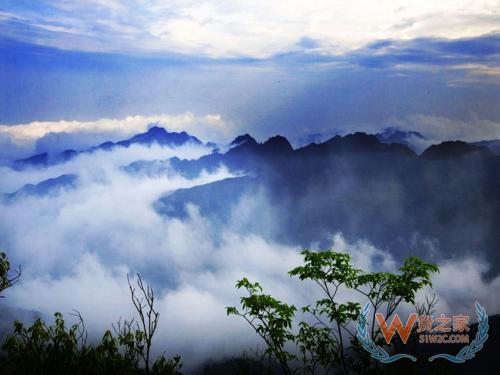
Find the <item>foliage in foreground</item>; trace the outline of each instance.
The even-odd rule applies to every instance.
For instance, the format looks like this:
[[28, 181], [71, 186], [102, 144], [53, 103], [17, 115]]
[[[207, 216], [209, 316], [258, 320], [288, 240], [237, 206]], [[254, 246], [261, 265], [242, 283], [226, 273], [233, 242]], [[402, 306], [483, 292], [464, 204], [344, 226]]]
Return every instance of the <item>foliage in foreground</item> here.
[[59, 313], [55, 313], [55, 325], [48, 326], [38, 318], [31, 327], [25, 327], [21, 322], [16, 322], [14, 334], [7, 339], [2, 348], [5, 352], [5, 356], [0, 360], [0, 372], [8, 374], [134, 374], [142, 373], [151, 374], [175, 374], [180, 365], [180, 358], [176, 356], [168, 360], [161, 356], [153, 363], [151, 369], [140, 366], [144, 348], [144, 333], [139, 330], [122, 331], [114, 334], [109, 330], [105, 332], [100, 343], [96, 345], [89, 345], [86, 341], [86, 333], [83, 321], [79, 316], [79, 322], [67, 328], [63, 316]]
[[3, 298], [2, 292], [16, 284], [19, 280], [21, 275], [21, 269], [19, 268], [12, 273], [11, 266], [6, 254], [0, 251], [0, 298]]
[[[228, 315], [236, 315], [242, 317], [266, 343], [267, 347], [266, 353], [277, 361], [285, 374], [365, 373], [370, 372], [372, 364], [368, 355], [360, 346], [355, 336], [354, 323], [361, 309], [360, 303], [352, 302], [339, 303], [338, 295], [341, 290], [357, 293], [370, 302], [372, 311], [384, 313], [386, 320], [391, 317], [402, 302], [415, 305], [415, 296], [418, 291], [426, 286], [431, 286], [431, 275], [438, 271], [438, 266], [426, 263], [416, 257], [407, 258], [397, 274], [386, 272], [368, 272], [352, 267], [350, 255], [331, 251], [315, 252], [305, 250], [302, 254], [304, 258], [304, 265], [292, 269], [288, 274], [303, 280], [312, 281], [322, 293], [322, 297], [313, 304], [301, 308], [300, 312], [306, 317], [298, 323], [298, 330], [293, 327], [297, 312], [297, 308], [264, 293], [260, 284], [244, 278], [236, 283], [236, 289], [244, 289], [248, 295], [241, 297], [241, 307], [227, 307], [226, 311]], [[380, 330], [375, 328], [374, 315], [370, 334], [373, 341], [380, 345], [384, 345]]]
[[[87, 331], [82, 316], [76, 311], [74, 315], [78, 322], [67, 328], [62, 314], [54, 313], [55, 321], [53, 325], [48, 325], [38, 318], [29, 328], [17, 320], [14, 325], [14, 332], [4, 342], [0, 359], [0, 374], [97, 374], [148, 374], [169, 375], [178, 374], [182, 365], [179, 356], [168, 359], [160, 355], [155, 361], [151, 361], [151, 344], [158, 323], [159, 315], [154, 306], [155, 297], [152, 289], [143, 283], [141, 277], [137, 274], [137, 287], [127, 278], [133, 304], [139, 317], [137, 321], [120, 320], [112, 329], [105, 332], [100, 342], [93, 344], [87, 343]], [[11, 275], [10, 264], [4, 253], [0, 253], [0, 292], [14, 285], [19, 280], [20, 270]]]
[[[244, 373], [254, 373], [257, 368], [268, 373], [275, 373], [276, 367], [284, 374], [309, 374], [320, 373], [359, 374], [370, 373], [374, 368], [367, 353], [360, 348], [354, 332], [353, 322], [357, 319], [361, 306], [355, 302], [339, 302], [339, 291], [357, 292], [371, 303], [372, 311], [383, 312], [386, 319], [390, 318], [402, 302], [415, 305], [415, 293], [426, 286], [431, 286], [431, 275], [438, 271], [438, 267], [414, 257], [407, 258], [397, 274], [385, 272], [368, 272], [352, 267], [350, 255], [331, 251], [315, 252], [306, 250], [302, 253], [304, 257], [304, 264], [291, 270], [289, 275], [313, 282], [322, 293], [322, 297], [313, 304], [298, 309], [264, 293], [260, 284], [244, 278], [236, 283], [236, 288], [246, 290], [248, 295], [241, 297], [241, 307], [227, 307], [227, 315], [239, 315], [248, 322], [267, 345], [265, 354], [269, 359], [266, 366], [264, 360], [235, 359], [224, 368], [211, 366], [213, 371], [235, 370]], [[0, 357], [0, 374], [179, 374], [181, 364], [179, 355], [169, 359], [162, 356], [153, 361], [150, 354], [152, 342], [158, 323], [159, 315], [154, 306], [155, 297], [152, 289], [138, 276], [136, 286], [128, 279], [131, 298], [138, 315], [137, 321], [120, 321], [104, 334], [100, 342], [92, 345], [87, 342], [87, 331], [82, 317], [76, 312], [77, 323], [67, 328], [62, 314], [56, 312], [54, 325], [50, 326], [39, 319], [27, 328], [20, 322], [15, 323], [13, 334], [7, 338], [2, 348], [3, 353]], [[10, 264], [5, 254], [0, 252], [0, 293], [18, 282], [20, 275], [20, 269], [12, 274]], [[370, 336], [377, 344], [384, 345], [381, 333], [372, 320]], [[416, 307], [421, 311], [425, 306]], [[298, 319], [299, 311], [303, 319]], [[432, 308], [431, 302], [427, 308]]]

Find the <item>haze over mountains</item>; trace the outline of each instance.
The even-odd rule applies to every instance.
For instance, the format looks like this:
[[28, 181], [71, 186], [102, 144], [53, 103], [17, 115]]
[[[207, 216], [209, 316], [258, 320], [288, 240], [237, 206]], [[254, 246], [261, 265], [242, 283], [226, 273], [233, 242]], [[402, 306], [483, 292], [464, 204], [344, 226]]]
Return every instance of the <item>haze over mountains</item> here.
[[[282, 243], [305, 246], [315, 242], [327, 244], [330, 234], [341, 231], [350, 241], [362, 236], [379, 248], [389, 250], [397, 259], [412, 254], [439, 259], [466, 255], [471, 252], [487, 256], [498, 272], [500, 240], [496, 229], [500, 219], [500, 203], [498, 198], [500, 158], [487, 149], [460, 142], [447, 142], [429, 147], [420, 157], [403, 144], [381, 144], [375, 136], [358, 133], [343, 137], [337, 136], [321, 144], [313, 144], [294, 151], [284, 137], [274, 137], [260, 145], [250, 138], [244, 143], [223, 155], [215, 154], [187, 162], [172, 160], [169, 164], [185, 175], [191, 176], [203, 170], [213, 170], [221, 162], [232, 171], [244, 171], [247, 176], [175, 192], [160, 199], [156, 207], [159, 212], [182, 217], [185, 202], [192, 202], [201, 209], [202, 214], [225, 223], [231, 219], [227, 215], [242, 196], [262, 196], [265, 204], [253, 208], [257, 218], [259, 212], [266, 212], [265, 216], [273, 215], [264, 222], [249, 222], [241, 225], [241, 230], [260, 234], [265, 233], [267, 224], [273, 223], [272, 239]], [[131, 165], [128, 170], [137, 173], [160, 173], [156, 162]]]
[[435, 286], [443, 311], [472, 312], [475, 298], [488, 306], [491, 314], [500, 311], [496, 296], [500, 289], [499, 228], [500, 157], [486, 147], [455, 141], [432, 145], [419, 154], [405, 144], [389, 142], [397, 137], [408, 140], [408, 134], [392, 130], [376, 135], [361, 133], [331, 137], [325, 141], [294, 148], [284, 136], [274, 136], [261, 143], [245, 133], [224, 146], [205, 143], [185, 132], [171, 133], [156, 125], [147, 131], [122, 141], [105, 143], [81, 150], [57, 152], [13, 162], [12, 167], [1, 167], [0, 248], [8, 250], [13, 263], [23, 266], [23, 281], [6, 300], [10, 305], [49, 314], [55, 310], [66, 312], [77, 308], [97, 331], [106, 328], [130, 307], [125, 281], [127, 272], [140, 272], [157, 291], [165, 326], [161, 330], [160, 344], [194, 360], [236, 354], [257, 344], [253, 335], [242, 325], [225, 317], [224, 307], [238, 302], [238, 292], [233, 289], [234, 281], [244, 276], [261, 281], [271, 293], [300, 306], [310, 302], [307, 287], [291, 283], [286, 271], [300, 263], [299, 251], [305, 247], [349, 252], [361, 268], [394, 271], [399, 261], [407, 255], [419, 255], [442, 266], [442, 272], [436, 277]]
[[[116, 147], [128, 147], [133, 144], [148, 145], [157, 144], [161, 146], [176, 147], [187, 143], [198, 144], [203, 144], [198, 138], [190, 135], [184, 131], [180, 132], [169, 132], [159, 125], [151, 124], [147, 132], [138, 134], [128, 139], [116, 142], [108, 141], [93, 147], [81, 150], [67, 149], [63, 151], [54, 152], [48, 151], [32, 155], [22, 159], [13, 160], [12, 168], [21, 169], [28, 167], [46, 167], [53, 164], [62, 163], [73, 158], [80, 153], [85, 153], [92, 152], [96, 150], [110, 150]], [[379, 133], [373, 134], [381, 143], [390, 144], [401, 144], [406, 146], [419, 154], [423, 152], [426, 148], [432, 145], [430, 140], [417, 131], [406, 131], [393, 127], [388, 127]], [[314, 143], [318, 144], [323, 143], [339, 135], [330, 133], [316, 133], [300, 139], [298, 148], [304, 147]], [[474, 145], [486, 147], [496, 154], [500, 154], [500, 140], [487, 140], [470, 143]], [[248, 140], [255, 141], [249, 134], [236, 137], [228, 146], [236, 146]], [[205, 146], [216, 148], [216, 144], [212, 142], [208, 142]]]
[[[214, 151], [198, 159], [187, 160], [176, 157], [166, 159], [138, 160], [122, 167], [125, 172], [138, 176], [158, 177], [175, 173], [190, 179], [198, 177], [203, 173], [213, 173], [222, 165], [239, 177], [174, 192], [159, 199], [154, 206], [157, 213], [183, 218], [187, 202], [196, 205], [203, 215], [217, 222], [228, 224], [233, 207], [245, 196], [258, 196], [268, 208], [257, 206], [246, 209], [267, 211], [267, 221], [243, 222], [239, 224], [241, 232], [258, 234], [278, 242], [293, 245], [307, 246], [314, 242], [326, 244], [332, 233], [341, 232], [349, 239], [366, 238], [376, 246], [388, 250], [398, 259], [411, 254], [440, 259], [470, 254], [482, 254], [492, 263], [494, 272], [500, 271], [500, 239], [497, 229], [500, 224], [500, 203], [498, 195], [500, 188], [500, 157], [487, 147], [452, 141], [430, 146], [419, 155], [409, 147], [411, 139], [426, 140], [421, 134], [390, 128], [376, 135], [361, 133], [333, 137], [322, 143], [313, 143], [295, 150], [283, 136], [275, 136], [260, 144], [248, 134], [238, 137], [221, 151], [212, 144], [205, 144]], [[202, 145], [201, 141], [185, 132], [171, 133], [158, 126], [152, 126], [148, 131], [119, 142], [107, 142], [87, 150], [79, 151], [69, 150], [53, 155], [46, 153], [15, 161], [14, 169], [43, 168], [70, 160], [82, 154], [134, 145], [158, 145], [172, 147], [188, 144]], [[27, 195], [57, 194], [58, 189], [74, 188], [78, 178], [76, 171], [26, 186], [3, 197], [8, 201]], [[273, 231], [266, 228], [267, 222], [272, 222]]]
[[98, 150], [111, 150], [116, 147], [129, 147], [134, 144], [151, 146], [153, 143], [161, 146], [174, 147], [188, 143], [201, 145], [203, 143], [198, 139], [190, 135], [183, 131], [179, 133], [173, 132], [167, 132], [164, 128], [154, 125], [152, 125], [147, 132], [135, 135], [132, 138], [116, 142], [107, 141], [99, 145], [86, 150], [77, 151], [70, 149], [55, 153], [47, 152], [40, 153], [23, 159], [14, 160], [13, 167], [17, 169], [22, 169], [26, 167], [45, 167], [70, 160], [82, 152], [92, 152]]
[[[0, 250], [6, 253], [13, 268], [22, 267], [21, 281], [0, 297], [0, 339], [11, 331], [15, 318], [31, 324], [36, 315], [51, 325], [56, 311], [64, 314], [68, 327], [77, 322], [70, 313], [77, 309], [89, 330], [88, 343], [100, 341], [103, 332], [136, 315], [129, 294], [128, 276], [139, 274], [155, 292], [155, 305], [161, 316], [151, 354], [182, 355], [183, 373], [191, 374], [219, 360], [263, 353], [265, 345], [245, 321], [226, 314], [226, 307], [240, 305], [243, 290], [234, 287], [244, 277], [263, 286], [264, 292], [298, 308], [312, 304], [320, 297], [316, 285], [290, 277], [289, 271], [303, 264], [302, 250], [333, 250], [350, 255], [354, 266], [367, 271], [399, 273], [402, 260], [412, 254], [439, 266], [440, 271], [415, 298], [421, 304], [434, 294], [439, 303], [433, 316], [469, 315], [472, 324], [477, 316], [474, 301], [484, 306], [490, 318], [489, 341], [475, 359], [498, 352], [495, 314], [500, 314], [500, 49], [499, 1], [347, 1], [213, 1], [33, 1], [3, 0], [0, 4]], [[340, 287], [335, 302], [367, 303], [362, 296]], [[397, 311], [402, 318], [415, 310], [413, 303], [403, 303]], [[425, 369], [443, 373], [438, 362], [420, 361]], [[474, 374], [478, 368], [467, 364], [454, 365]]]

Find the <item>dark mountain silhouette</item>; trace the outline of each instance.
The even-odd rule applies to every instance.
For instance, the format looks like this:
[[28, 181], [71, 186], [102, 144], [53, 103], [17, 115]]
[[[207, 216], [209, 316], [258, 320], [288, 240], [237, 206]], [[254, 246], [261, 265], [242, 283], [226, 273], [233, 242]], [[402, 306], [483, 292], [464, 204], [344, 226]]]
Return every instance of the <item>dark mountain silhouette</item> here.
[[[234, 172], [241, 172], [253, 177], [252, 181], [243, 180], [221, 181], [191, 189], [179, 191], [161, 198], [156, 207], [159, 213], [184, 216], [183, 204], [191, 202], [200, 207], [201, 213], [212, 220], [228, 221], [239, 197], [257, 195], [264, 201], [250, 218], [259, 217], [259, 210], [265, 210], [265, 215], [272, 215], [275, 231], [267, 231], [269, 239], [292, 245], [309, 246], [313, 241], [328, 247], [333, 233], [342, 232], [348, 240], [366, 239], [381, 249], [388, 250], [399, 260], [409, 255], [418, 255], [435, 260], [454, 257], [469, 253], [484, 254], [494, 267], [494, 272], [500, 271], [500, 237], [496, 228], [500, 227], [500, 157], [486, 150], [465, 144], [450, 142], [431, 147], [420, 156], [404, 145], [381, 143], [376, 136], [358, 133], [342, 137], [336, 136], [321, 144], [312, 144], [294, 151], [283, 137], [274, 138], [265, 143], [247, 142], [234, 147], [224, 154], [216, 153], [191, 161], [175, 159], [169, 160], [169, 167], [188, 176], [198, 175], [203, 169], [212, 170], [222, 164]], [[241, 230], [261, 230], [256, 223], [250, 223]], [[152, 165], [145, 162], [142, 173]], [[141, 168], [135, 168], [134, 173], [141, 173]]]
[[84, 153], [93, 152], [97, 150], [104, 150], [109, 151], [116, 147], [129, 147], [134, 144], [137, 144], [150, 146], [156, 144], [163, 146], [175, 147], [190, 143], [199, 145], [203, 144], [199, 139], [183, 131], [179, 133], [175, 132], [167, 132], [164, 128], [157, 126], [152, 126], [144, 133], [138, 134], [129, 139], [116, 142], [106, 142], [86, 150], [79, 151], [71, 150], [66, 150], [62, 152], [53, 154], [46, 152], [23, 159], [15, 160], [12, 167], [19, 170], [28, 167], [45, 167], [70, 160], [80, 153]]
[[376, 136], [358, 132], [359, 133], [350, 134], [343, 137], [338, 135], [330, 139], [323, 143], [317, 144], [312, 144], [299, 149], [298, 152], [307, 155], [324, 155], [333, 153], [337, 154], [348, 153], [378, 153], [399, 154], [409, 156], [415, 156], [415, 154], [409, 147], [399, 144], [385, 144], [380, 142]]
[[128, 147], [133, 144], [151, 145], [155, 143], [164, 146], [180, 146], [187, 143], [202, 144], [202, 142], [197, 138], [183, 131], [179, 133], [166, 131], [163, 127], [156, 126], [152, 126], [147, 132], [136, 135], [130, 139], [121, 141], [115, 143], [114, 146], [121, 146]]
[[332, 138], [334, 136], [340, 134], [336, 131], [330, 131], [328, 132], [324, 132], [312, 133], [304, 135], [301, 136], [297, 138], [295, 143], [300, 147], [302, 147], [308, 145], [312, 143], [321, 143], [328, 139]]
[[282, 136], [278, 135], [268, 139], [268, 140], [263, 143], [262, 147], [262, 151], [268, 154], [268, 156], [281, 155], [289, 155], [293, 152], [293, 148], [287, 139]]
[[464, 156], [469, 155], [484, 156], [488, 157], [494, 154], [488, 148], [474, 145], [461, 141], [447, 141], [441, 143], [438, 145], [432, 145], [422, 153], [422, 157], [428, 159], [440, 159], [455, 158]]
[[[407, 146], [397, 143], [385, 144], [374, 135], [355, 133], [345, 136], [336, 136], [322, 143], [309, 145], [294, 150], [286, 138], [278, 135], [260, 144], [248, 134], [235, 138], [225, 154], [217, 150], [196, 160], [173, 158], [167, 160], [137, 161], [123, 167], [128, 173], [151, 176], [178, 173], [188, 178], [198, 177], [202, 171], [212, 172], [223, 165], [234, 173], [245, 176], [174, 192], [159, 199], [155, 206], [158, 213], [173, 216], [185, 216], [185, 204], [191, 202], [198, 206], [202, 214], [210, 220], [227, 223], [232, 220], [231, 211], [245, 195], [253, 199], [253, 203], [239, 208], [247, 211], [246, 217], [252, 218], [252, 222], [241, 223], [239, 230], [259, 234], [271, 240], [296, 246], [308, 247], [313, 241], [322, 247], [331, 245], [331, 235], [340, 231], [350, 242], [365, 238], [379, 248], [390, 251], [398, 260], [410, 255], [419, 255], [432, 260], [455, 257], [471, 253], [484, 255], [492, 264], [492, 274], [500, 271], [500, 236], [497, 229], [500, 225], [500, 157], [485, 148], [458, 141], [441, 143], [430, 147], [419, 156]], [[98, 148], [126, 147], [133, 143], [164, 142], [191, 142], [192, 138], [186, 133], [170, 133], [154, 126], [149, 131], [122, 142], [101, 144]], [[42, 182], [40, 189], [33, 186], [21, 189], [26, 194], [49, 191]], [[41, 156], [36, 159], [43, 165], [47, 161]], [[46, 186], [58, 185], [50, 179]], [[270, 220], [254, 220], [263, 215]], [[273, 229], [269, 228], [268, 222], [273, 222]]]
[[256, 143], [257, 143], [255, 139], [248, 134], [244, 134], [235, 138], [230, 144], [230, 146], [237, 146], [247, 142], [255, 144]]
[[500, 140], [486, 140], [484, 141], [474, 142], [470, 144], [477, 146], [485, 147], [492, 151], [493, 152], [498, 155], [500, 155]]
[[293, 156], [294, 150], [286, 138], [278, 135], [269, 139], [263, 143], [257, 143], [253, 138], [248, 135], [244, 135], [236, 138], [229, 144], [234, 146], [223, 154], [216, 150], [211, 154], [204, 156], [197, 160], [182, 160], [176, 157], [171, 158], [167, 160], [141, 161], [134, 162], [123, 169], [131, 173], [154, 176], [171, 171], [179, 173], [188, 178], [192, 178], [197, 176], [204, 170], [208, 172], [213, 172], [219, 167], [223, 165], [234, 171], [239, 171], [252, 174], [262, 169], [269, 169], [269, 165], [277, 163]]
[[388, 127], [381, 132], [376, 134], [375, 135], [380, 142], [388, 144], [395, 143], [402, 144], [406, 146], [411, 148], [416, 151], [420, 151], [420, 144], [428, 140], [420, 133], [416, 131], [406, 131], [393, 127]]

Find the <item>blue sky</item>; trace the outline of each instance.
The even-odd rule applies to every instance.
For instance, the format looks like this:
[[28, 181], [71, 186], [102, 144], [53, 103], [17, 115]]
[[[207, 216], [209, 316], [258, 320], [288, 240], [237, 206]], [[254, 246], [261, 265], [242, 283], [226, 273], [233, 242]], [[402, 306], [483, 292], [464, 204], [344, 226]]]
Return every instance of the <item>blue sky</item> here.
[[60, 125], [60, 120], [71, 121], [81, 130], [90, 125], [94, 132], [109, 125], [105, 120], [118, 121], [132, 115], [144, 122], [155, 116], [167, 119], [188, 114], [196, 120], [173, 122], [174, 129], [184, 126], [199, 136], [226, 139], [244, 131], [261, 138], [280, 133], [296, 139], [311, 133], [347, 132], [357, 130], [375, 131], [390, 126], [420, 130], [432, 139], [461, 138], [471, 140], [500, 138], [500, 36], [499, 1], [452, 1], [407, 3], [399, 1], [374, 2], [368, 1], [319, 1], [255, 2], [149, 1], [68, 0], [31, 2], [6, 0], [0, 6], [0, 135], [13, 138], [14, 143], [43, 136], [48, 132], [72, 132], [68, 125]]

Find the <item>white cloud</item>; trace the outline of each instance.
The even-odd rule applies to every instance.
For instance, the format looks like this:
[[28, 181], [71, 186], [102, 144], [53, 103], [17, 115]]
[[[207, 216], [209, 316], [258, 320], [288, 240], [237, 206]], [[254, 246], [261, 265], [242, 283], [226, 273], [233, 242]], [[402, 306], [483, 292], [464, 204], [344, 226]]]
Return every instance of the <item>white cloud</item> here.
[[[53, 27], [50, 34], [38, 33], [37, 42], [70, 49], [77, 48], [86, 50], [172, 52], [204, 55], [214, 57], [231, 57], [248, 56], [262, 58], [297, 49], [297, 43], [305, 38], [317, 41], [317, 52], [338, 53], [357, 48], [373, 40], [386, 38], [409, 39], [420, 37], [433, 37], [448, 38], [471, 37], [498, 30], [498, 0], [471, 1], [465, 0], [422, 1], [418, 2], [356, 0], [347, 2], [340, 0], [323, 0], [312, 2], [303, 0], [238, 2], [226, 0], [217, 2], [184, 0], [165, 1], [84, 1], [68, 0], [63, 2], [46, 0], [45, 4], [56, 9], [60, 16], [50, 25], [46, 18], [29, 10], [4, 12], [2, 16], [5, 20], [22, 19], [36, 28]], [[73, 38], [63, 29], [79, 30], [80, 36]], [[63, 28], [59, 33], [57, 28]]]
[[483, 119], [473, 116], [469, 121], [463, 120], [451, 119], [446, 117], [421, 114], [415, 114], [399, 120], [394, 120], [394, 124], [403, 129], [418, 131], [428, 138], [428, 144], [436, 143], [447, 140], [461, 140], [471, 142], [485, 140], [496, 139], [500, 138], [500, 123], [491, 120]]
[[163, 125], [170, 131], [180, 131], [185, 130], [201, 137], [206, 137], [217, 140], [227, 137], [230, 130], [229, 124], [225, 122], [219, 114], [208, 114], [204, 116], [197, 116], [190, 112], [186, 112], [178, 115], [168, 115], [164, 114], [155, 116], [131, 116], [121, 119], [113, 119], [105, 118], [92, 121], [68, 121], [64, 120], [58, 121], [37, 121], [25, 124], [7, 125], [0, 125], [0, 135], [10, 135], [15, 141], [36, 140], [50, 133], [109, 133], [122, 136], [132, 135], [147, 130], [148, 125], [155, 123]]
[[[237, 301], [238, 292], [234, 290], [235, 280], [245, 275], [267, 284], [269, 290], [286, 299], [292, 294], [293, 285], [288, 284], [287, 270], [299, 263], [300, 257], [296, 249], [269, 243], [257, 236], [244, 237], [223, 228], [215, 228], [192, 206], [187, 220], [164, 218], [154, 212], [152, 204], [162, 194], [180, 188], [203, 184], [231, 176], [223, 167], [214, 174], [203, 174], [190, 181], [173, 174], [160, 178], [132, 177], [120, 171], [118, 167], [141, 154], [142, 159], [154, 158], [162, 151], [164, 157], [171, 156], [173, 151], [178, 157], [200, 157], [200, 151], [191, 145], [191, 148], [148, 150], [144, 147], [113, 151], [110, 155], [101, 154], [81, 155], [68, 164], [49, 168], [45, 173], [49, 175], [76, 169], [81, 176], [77, 190], [63, 191], [56, 196], [23, 199], [0, 208], [0, 232], [12, 261], [23, 264], [23, 281], [8, 292], [7, 299], [10, 304], [40, 311], [46, 316], [56, 311], [67, 313], [75, 309], [81, 312], [94, 335], [101, 332], [120, 317], [131, 317], [133, 313], [129, 300], [125, 275], [131, 271], [140, 271], [146, 279], [152, 281], [158, 293], [158, 303], [162, 317], [158, 337], [157, 351], [179, 352], [194, 361], [255, 347], [257, 339], [239, 320], [226, 317], [224, 307]], [[34, 178], [36, 171], [24, 171], [25, 179]], [[22, 179], [20, 175], [12, 175], [9, 180]]]
[[[313, 284], [288, 277], [287, 271], [302, 262], [298, 249], [268, 242], [257, 236], [241, 236], [229, 232], [222, 234], [222, 242], [216, 241], [213, 233], [205, 232], [200, 226], [204, 225], [195, 211], [187, 221], [177, 223], [181, 232], [165, 234], [170, 240], [168, 249], [155, 253], [154, 261], [163, 273], [173, 272], [169, 266], [174, 262], [179, 274], [176, 287], [166, 287], [156, 284], [158, 310], [161, 317], [154, 352], [180, 353], [183, 357], [188, 369], [209, 358], [215, 360], [226, 356], [237, 355], [263, 344], [254, 332], [241, 319], [225, 316], [225, 306], [237, 305], [242, 292], [234, 289], [234, 282], [244, 276], [261, 283], [267, 292], [288, 303], [303, 306], [314, 301], [319, 295]], [[71, 274], [57, 278], [45, 273], [35, 277], [25, 274], [23, 282], [7, 295], [9, 303], [41, 311], [46, 314], [56, 311], [70, 312], [73, 308], [79, 310], [85, 318], [92, 333], [96, 334], [109, 327], [111, 323], [120, 317], [125, 318], [133, 316], [126, 283], [126, 274], [137, 265], [133, 262], [105, 265], [99, 259], [102, 255], [84, 253], [73, 262]], [[474, 258], [442, 263], [440, 274], [434, 277], [435, 291], [439, 300], [438, 312], [470, 314], [474, 321], [474, 301], [478, 300], [491, 313], [499, 312], [500, 306], [494, 297], [500, 292], [500, 277], [486, 283], [481, 277], [488, 267]], [[331, 242], [335, 250], [349, 252], [354, 258], [354, 264], [369, 270], [387, 269], [395, 272], [396, 263], [388, 255], [364, 241], [349, 243], [338, 233]], [[339, 300], [362, 300], [351, 292], [339, 290]], [[187, 243], [180, 239], [189, 232], [201, 229], [200, 236], [195, 236]], [[381, 257], [387, 261], [388, 268], [381, 267], [376, 258]], [[157, 228], [144, 233], [145, 237], [161, 229]], [[411, 306], [403, 306], [401, 312], [413, 310]], [[136, 258], [143, 255], [136, 251], [131, 255]], [[467, 277], [457, 279], [459, 273]], [[418, 297], [423, 300], [425, 292]], [[199, 246], [207, 251], [200, 252]], [[142, 276], [151, 277], [146, 272]], [[179, 226], [186, 226], [183, 231]]]
[[98, 150], [91, 153], [84, 153], [80, 154], [75, 158], [63, 163], [54, 165], [47, 168], [39, 169], [29, 169], [21, 171], [14, 170], [8, 167], [0, 166], [0, 170], [3, 178], [0, 181], [0, 192], [10, 192], [17, 189], [28, 183], [37, 183], [46, 179], [64, 174], [79, 173], [81, 178], [90, 183], [102, 180], [104, 175], [116, 176], [117, 170], [120, 166], [127, 165], [134, 161], [141, 160], [164, 160], [177, 155], [180, 159], [196, 159], [206, 154], [211, 152], [211, 148], [200, 145], [185, 145], [174, 149], [169, 147], [162, 147], [158, 145], [154, 145], [147, 147], [140, 145], [133, 145], [127, 148], [117, 148], [110, 152], [102, 150]]
[[203, 116], [194, 115], [191, 111], [175, 115], [164, 114], [153, 116], [145, 116], [137, 115], [119, 119], [104, 118], [93, 121], [62, 120], [58, 121], [35, 121], [30, 123], [11, 125], [0, 125], [0, 142], [3, 146], [0, 150], [0, 163], [6, 164], [7, 161], [29, 156], [34, 153], [43, 152], [48, 149], [55, 152], [70, 149], [82, 150], [97, 145], [106, 141], [116, 141], [128, 138], [138, 133], [146, 131], [151, 124], [158, 124], [170, 131], [185, 131], [199, 138], [204, 142], [214, 142], [227, 143], [233, 135], [235, 130], [232, 125], [219, 114], [207, 114]]
[[[231, 176], [222, 166], [217, 172], [189, 180], [173, 173], [159, 178], [129, 176], [120, 170], [120, 166], [137, 159], [167, 158], [176, 155], [183, 158], [198, 158], [207, 148], [188, 146], [175, 149], [135, 146], [130, 148], [79, 156], [70, 162], [40, 171], [11, 172], [7, 179], [19, 184], [63, 173], [78, 172], [80, 177], [76, 190], [62, 191], [59, 195], [21, 199], [9, 205], [0, 204], [0, 238], [13, 263], [23, 265], [22, 282], [8, 291], [6, 301], [9, 305], [41, 311], [45, 317], [58, 310], [66, 314], [75, 308], [82, 313], [92, 334], [101, 333], [120, 317], [129, 318], [133, 316], [126, 283], [126, 273], [139, 271], [157, 292], [157, 300], [161, 318], [155, 350], [169, 354], [181, 353], [189, 368], [207, 358], [215, 359], [254, 348], [262, 342], [242, 320], [226, 316], [224, 307], [238, 304], [241, 292], [234, 289], [235, 281], [245, 276], [262, 284], [267, 292], [289, 303], [301, 306], [311, 303], [318, 293], [312, 283], [302, 282], [288, 276], [287, 272], [302, 261], [298, 248], [267, 240], [260, 233], [250, 234], [238, 230], [248, 223], [263, 220], [265, 226], [268, 221], [263, 211], [266, 201], [262, 195], [246, 196], [234, 208], [229, 225], [216, 225], [201, 214], [197, 207], [188, 204], [186, 219], [159, 216], [151, 206], [161, 194], [222, 179]], [[474, 258], [443, 262], [441, 273], [435, 277], [435, 288], [443, 311], [465, 313], [477, 298], [490, 313], [498, 312], [500, 307], [494, 298], [500, 291], [500, 277], [488, 282], [481, 278], [488, 269], [486, 263]], [[336, 250], [351, 253], [355, 266], [370, 270], [396, 270], [397, 263], [392, 256], [361, 239], [351, 243], [338, 233], [331, 237], [331, 247]], [[352, 300], [353, 294], [341, 291], [341, 300]], [[466, 276], [457, 280], [457, 274]]]
[[439, 306], [440, 311], [449, 313], [454, 312], [469, 313], [475, 320], [475, 313], [474, 302], [477, 301], [485, 307], [489, 314], [494, 314], [500, 312], [500, 302], [497, 297], [500, 292], [500, 276], [496, 276], [490, 280], [485, 280], [484, 277], [489, 270], [488, 262], [478, 257], [470, 256], [471, 257], [460, 259], [450, 260], [441, 264], [439, 274], [434, 277], [434, 289], [440, 301]]

